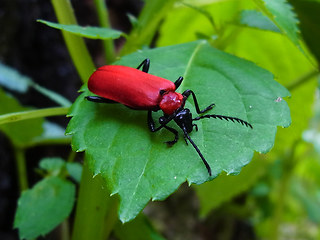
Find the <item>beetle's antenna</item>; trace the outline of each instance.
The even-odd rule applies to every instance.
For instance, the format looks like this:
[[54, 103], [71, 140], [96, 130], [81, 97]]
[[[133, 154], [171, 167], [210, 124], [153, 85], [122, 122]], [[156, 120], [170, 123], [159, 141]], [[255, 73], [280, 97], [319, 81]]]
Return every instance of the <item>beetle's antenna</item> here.
[[204, 116], [199, 116], [191, 120], [195, 121], [205, 118], [213, 118], [223, 120], [229, 121], [230, 119], [232, 122], [236, 122], [235, 121], [247, 127], [251, 127], [249, 128], [253, 129], [253, 126], [249, 123], [241, 119], [234, 117], [227, 116], [221, 115], [202, 115]]
[[205, 165], [210, 176], [212, 176], [211, 169], [211, 168], [208, 163], [205, 159], [204, 157], [197, 146], [193, 141], [188, 134], [188, 133], [184, 125], [183, 125], [182, 129], [184, 133], [184, 135], [189, 141], [193, 146], [202, 160]]

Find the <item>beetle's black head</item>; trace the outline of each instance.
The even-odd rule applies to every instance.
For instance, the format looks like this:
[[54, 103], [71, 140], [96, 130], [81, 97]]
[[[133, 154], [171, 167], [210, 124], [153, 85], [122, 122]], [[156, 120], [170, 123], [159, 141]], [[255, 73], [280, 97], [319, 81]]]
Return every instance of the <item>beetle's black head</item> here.
[[186, 129], [188, 133], [192, 132], [193, 127], [192, 120], [192, 114], [189, 109], [185, 108], [182, 108], [181, 110], [176, 113], [174, 120], [180, 128], [184, 128]]

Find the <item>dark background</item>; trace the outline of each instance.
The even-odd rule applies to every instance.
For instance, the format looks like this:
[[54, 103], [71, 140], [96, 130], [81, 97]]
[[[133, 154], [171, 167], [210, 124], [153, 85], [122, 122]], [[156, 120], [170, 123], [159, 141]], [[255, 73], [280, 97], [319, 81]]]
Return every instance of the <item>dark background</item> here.
[[[30, 77], [37, 83], [62, 95], [73, 102], [77, 96], [77, 92], [81, 85], [80, 79], [73, 65], [60, 32], [35, 21], [41, 19], [57, 22], [51, 2], [47, 0], [0, 0], [0, 62], [17, 70], [22, 74]], [[12, 229], [17, 200], [20, 194], [17, 182], [15, 162], [10, 143], [4, 134], [0, 132], [0, 240], [18, 239], [17, 231]], [[107, 2], [113, 27], [126, 32], [130, 31], [130, 24], [125, 13], [137, 15], [142, 7], [141, 1], [125, 0], [111, 0]], [[37, 147], [27, 151], [27, 161], [29, 184], [31, 187], [41, 177], [34, 171], [42, 157], [58, 156], [66, 157], [71, 149], [67, 146], [52, 146], [48, 147]], [[92, 0], [83, 0], [81, 1], [71, 1], [79, 24], [97, 26], [98, 24], [94, 5]], [[10, 93], [16, 96], [22, 105], [37, 108], [42, 108], [56, 106], [56, 104], [33, 89], [25, 94]], [[90, 52], [96, 62], [101, 59], [102, 46], [99, 41], [86, 40]], [[68, 121], [64, 116], [49, 119], [65, 128]], [[117, 46], [121, 46], [121, 40], [117, 42]]]

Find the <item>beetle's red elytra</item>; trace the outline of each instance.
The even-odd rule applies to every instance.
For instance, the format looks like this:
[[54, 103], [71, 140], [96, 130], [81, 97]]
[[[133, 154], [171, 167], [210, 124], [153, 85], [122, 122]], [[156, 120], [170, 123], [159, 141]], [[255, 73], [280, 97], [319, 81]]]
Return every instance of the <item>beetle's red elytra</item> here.
[[[174, 83], [169, 80], [154, 75], [148, 74], [150, 63], [150, 59], [145, 59], [137, 68], [133, 68], [125, 66], [115, 65], [104, 66], [97, 69], [90, 77], [88, 81], [88, 89], [98, 96], [87, 96], [86, 99], [93, 102], [104, 103], [120, 103], [132, 109], [149, 111], [147, 121], [150, 131], [155, 132], [165, 128], [174, 134], [174, 140], [165, 142], [170, 146], [174, 145], [178, 140], [178, 131], [166, 125], [173, 119], [183, 132], [185, 141], [189, 141], [195, 149], [205, 165], [210, 176], [212, 175], [211, 167], [206, 160], [197, 146], [189, 136], [193, 129], [199, 130], [197, 126], [194, 122], [204, 118], [212, 118], [230, 121], [239, 123], [248, 127], [253, 128], [251, 124], [239, 118], [215, 114], [203, 115], [193, 118], [189, 109], [184, 108], [185, 102], [190, 95], [192, 95], [197, 114], [202, 114], [212, 109], [215, 104], [211, 104], [201, 111], [195, 94], [192, 90], [186, 90], [181, 94], [176, 91], [183, 81], [183, 77], [179, 77]], [[164, 114], [159, 120], [160, 126], [156, 127], [155, 123], [152, 116], [152, 111], [162, 110]], [[138, 69], [142, 67], [142, 71]]]

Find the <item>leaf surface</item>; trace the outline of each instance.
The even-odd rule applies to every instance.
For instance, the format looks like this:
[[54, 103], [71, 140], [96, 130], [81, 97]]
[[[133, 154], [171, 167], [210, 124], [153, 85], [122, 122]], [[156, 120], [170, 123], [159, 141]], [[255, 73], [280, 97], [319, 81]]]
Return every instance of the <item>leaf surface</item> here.
[[66, 218], [70, 213], [74, 204], [75, 194], [75, 186], [70, 182], [63, 180], [58, 177], [48, 177], [38, 183], [31, 189], [24, 192], [23, 193], [18, 202], [17, 212], [15, 218], [14, 227], [19, 229], [19, 234], [21, 239], [33, 239], [37, 237], [48, 233]]
[[90, 26], [84, 27], [77, 25], [70, 25], [55, 23], [43, 20], [38, 20], [38, 22], [40, 22], [50, 27], [69, 32], [70, 33], [83, 37], [94, 39], [100, 39], [104, 40], [109, 39], [116, 39], [125, 34], [121, 32], [110, 28], [92, 27]]
[[313, 55], [315, 56], [317, 60], [319, 66], [320, 58], [320, 48], [319, 44], [320, 38], [320, 1], [316, 0], [311, 0], [307, 1], [303, 0], [290, 0], [290, 2], [294, 7], [300, 20], [300, 24], [301, 34]]
[[[249, 163], [254, 151], [267, 152], [273, 147], [277, 126], [289, 127], [291, 121], [288, 105], [282, 98], [288, 96], [289, 92], [274, 80], [272, 74], [250, 62], [238, 58], [213, 48], [205, 40], [190, 43], [137, 52], [123, 58], [115, 64], [137, 67], [141, 61], [147, 58], [151, 58], [151, 65], [149, 73], [175, 81], [180, 75], [185, 78], [179, 89], [180, 92], [191, 88], [196, 94], [201, 109], [213, 103], [217, 105], [209, 113], [237, 117], [249, 122], [253, 125], [253, 130], [236, 123], [212, 119], [205, 119], [197, 122], [200, 131], [193, 131], [190, 135], [212, 168], [212, 177], [210, 178], [206, 169], [194, 148], [190, 144], [186, 145], [180, 133], [181, 140], [172, 147], [168, 147], [163, 142], [173, 139], [172, 133], [165, 130], [154, 133], [149, 132], [146, 121], [147, 117], [145, 111], [135, 111], [118, 104], [99, 104], [87, 101], [84, 97], [92, 94], [84, 87], [83, 92], [73, 105], [70, 113], [71, 118], [67, 130], [67, 134], [73, 134], [72, 145], [75, 151], [85, 151], [90, 169], [96, 174], [101, 174], [112, 193], [120, 195], [120, 207], [119, 211], [120, 219], [124, 222], [131, 220], [137, 215], [150, 199], [155, 200], [162, 200], [174, 191], [186, 180], [190, 183], [200, 184], [217, 176], [224, 171], [229, 174], [237, 174], [243, 166]], [[195, 114], [191, 96], [185, 105]], [[177, 129], [177, 125], [173, 124], [168, 125]], [[155, 117], [162, 116], [159, 112]], [[137, 86], [139, 90], [144, 86]]]
[[279, 28], [266, 16], [264, 15], [260, 12], [253, 10], [243, 10], [241, 13], [241, 17], [240, 22], [241, 24], [246, 25], [250, 27], [277, 32], [280, 32]]
[[298, 19], [296, 17], [291, 5], [285, 0], [254, 0], [257, 4], [262, 10], [279, 28], [301, 51], [302, 49], [299, 37]]
[[[0, 131], [4, 132], [12, 142], [14, 144], [18, 146], [23, 146], [30, 142], [35, 138], [41, 135], [43, 131], [43, 127], [42, 127], [44, 120], [42, 117], [37, 119], [28, 120], [3, 124], [0, 125]], [[22, 106], [21, 106], [17, 100], [7, 94], [0, 88], [0, 102], [2, 103], [0, 109], [0, 115], [13, 112], [18, 112], [30, 109]]]

